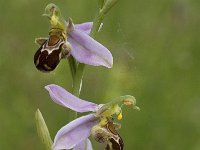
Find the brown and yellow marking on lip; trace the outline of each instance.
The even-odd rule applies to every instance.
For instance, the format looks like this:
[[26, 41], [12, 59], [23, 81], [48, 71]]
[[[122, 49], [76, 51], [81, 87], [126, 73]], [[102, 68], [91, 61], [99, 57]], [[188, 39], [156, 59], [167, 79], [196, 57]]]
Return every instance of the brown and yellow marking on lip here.
[[116, 130], [117, 126], [112, 121], [108, 120], [107, 124], [103, 126], [99, 125], [93, 127], [92, 131], [92, 135], [96, 141], [100, 143], [104, 143], [106, 145], [105, 150], [123, 150], [124, 146], [124, 145], [123, 141], [121, 137]]
[[56, 35], [50, 35], [48, 42], [48, 46], [52, 46], [57, 45], [60, 40], [60, 38]]
[[[69, 53], [63, 50], [63, 46], [65, 43], [65, 39], [62, 35], [61, 31], [60, 31], [56, 29], [56, 32], [51, 31], [49, 37], [41, 46], [36, 52], [34, 56], [34, 63], [37, 69], [43, 72], [49, 72], [55, 69], [56, 67], [59, 63], [61, 59], [65, 57], [65, 56], [62, 55], [66, 55]], [[42, 41], [42, 39], [39, 40]]]
[[61, 59], [67, 57], [71, 48], [71, 47], [67, 42], [67, 26], [66, 22], [63, 18], [59, 9], [56, 5], [51, 3], [52, 4], [48, 4], [45, 9], [45, 14], [44, 12], [43, 16], [47, 16], [50, 20], [51, 29], [50, 29], [48, 38], [40, 38], [36, 39], [36, 43], [40, 45], [40, 47], [36, 52], [34, 56], [34, 63], [37, 69], [44, 72], [49, 72], [55, 69], [59, 63]]
[[115, 124], [114, 126], [113, 122], [109, 121], [107, 125], [106, 124], [106, 128], [114, 135], [110, 138], [109, 137], [109, 142], [106, 147], [106, 150], [123, 150], [124, 145], [123, 141], [121, 137], [118, 133], [115, 128]]

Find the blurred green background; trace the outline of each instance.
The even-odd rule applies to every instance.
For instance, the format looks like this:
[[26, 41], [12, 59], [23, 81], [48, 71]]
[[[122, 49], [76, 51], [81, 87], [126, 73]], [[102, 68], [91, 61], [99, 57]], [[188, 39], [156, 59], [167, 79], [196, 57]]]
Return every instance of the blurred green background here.
[[[134, 111], [124, 108], [123, 114], [122, 127], [119, 131], [125, 142], [125, 150], [200, 150], [200, 144], [200, 40], [200, 1], [194, 0], [166, 0], [162, 1], [158, 0], [128, 0], [121, 1], [109, 12], [104, 21], [104, 25], [102, 30], [97, 36], [97, 40], [110, 49], [114, 57], [114, 67], [110, 69], [88, 66], [85, 71], [85, 76], [83, 82], [83, 87], [81, 98], [100, 103], [104, 103], [118, 96], [128, 94], [134, 95], [137, 99], [137, 103], [141, 110], [140, 112]], [[49, 23], [48, 19], [41, 16], [44, 11], [45, 6], [52, 1], [46, 0], [24, 0], [6, 1], [0, 0], [0, 27], [1, 31], [0, 42], [1, 51], [0, 58], [0, 117], [1, 121], [0, 126], [0, 149], [9, 150], [9, 149], [22, 150], [42, 150], [44, 148], [37, 136], [34, 119], [34, 113], [38, 107], [43, 114], [50, 131], [52, 139], [60, 128], [71, 120], [73, 113], [69, 110], [55, 104], [51, 100], [48, 94], [43, 87], [48, 84], [54, 83], [62, 86], [71, 91], [71, 77], [67, 61], [63, 60], [54, 72], [47, 74], [37, 71], [33, 63], [33, 56], [38, 47], [34, 42], [35, 37], [44, 37], [48, 35], [49, 27]], [[65, 17], [72, 17], [75, 23], [80, 23], [92, 20], [95, 15], [97, 7], [97, 0], [54, 0], [53, 2], [59, 6], [62, 12]], [[97, 143], [93, 142], [95, 149], [100, 149]]]

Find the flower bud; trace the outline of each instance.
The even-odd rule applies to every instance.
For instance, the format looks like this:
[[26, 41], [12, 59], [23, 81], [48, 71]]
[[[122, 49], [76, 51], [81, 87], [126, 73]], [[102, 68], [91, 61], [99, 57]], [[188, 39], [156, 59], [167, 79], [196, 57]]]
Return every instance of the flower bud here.
[[37, 130], [39, 136], [43, 144], [45, 145], [46, 149], [50, 150], [52, 146], [53, 143], [50, 136], [48, 129], [41, 113], [39, 109], [38, 108], [35, 114], [35, 118]]

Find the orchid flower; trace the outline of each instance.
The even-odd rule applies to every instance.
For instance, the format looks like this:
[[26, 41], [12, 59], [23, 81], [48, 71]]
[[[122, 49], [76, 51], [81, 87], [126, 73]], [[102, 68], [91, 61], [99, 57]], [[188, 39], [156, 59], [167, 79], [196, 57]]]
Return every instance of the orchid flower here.
[[72, 55], [78, 62], [90, 65], [97, 66], [104, 66], [108, 68], [111, 68], [113, 64], [113, 59], [112, 55], [108, 49], [88, 35], [89, 34], [93, 24], [92, 22], [88, 22], [80, 24], [74, 25], [70, 17], [67, 23], [61, 15], [59, 8], [54, 4], [48, 4], [43, 15], [48, 17], [50, 19], [51, 29], [49, 33], [49, 38], [37, 38], [36, 41], [40, 46], [40, 48], [36, 52], [34, 56], [34, 63], [37, 69], [44, 72], [49, 72], [55, 69], [58, 64], [62, 58], [66, 58]]
[[119, 124], [113, 122], [113, 115], [117, 115], [117, 119], [120, 120], [122, 119], [122, 111], [121, 107], [124, 105], [131, 106], [136, 109], [140, 109], [136, 105], [136, 101], [134, 97], [129, 95], [122, 96], [106, 104], [100, 104], [100, 105], [90, 102], [81, 99], [73, 95], [61, 87], [57, 85], [52, 84], [45, 87], [49, 93], [52, 100], [56, 103], [60, 105], [80, 113], [87, 112], [91, 112], [90, 114], [80, 117], [72, 121], [60, 129], [55, 136], [54, 143], [52, 147], [54, 150], [61, 149], [85, 150], [92, 150], [91, 144], [88, 138], [91, 135], [97, 142], [102, 143], [106, 145], [106, 150], [114, 149], [117, 150], [123, 150], [124, 145], [122, 139], [116, 130], [120, 128]]

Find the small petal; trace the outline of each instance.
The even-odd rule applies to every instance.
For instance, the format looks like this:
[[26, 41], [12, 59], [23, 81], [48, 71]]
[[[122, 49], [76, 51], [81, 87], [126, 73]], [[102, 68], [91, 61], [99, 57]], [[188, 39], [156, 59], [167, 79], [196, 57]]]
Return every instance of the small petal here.
[[50, 85], [45, 86], [45, 89], [48, 90], [49, 93], [53, 101], [58, 104], [71, 109], [77, 112], [85, 112], [92, 111], [94, 112], [98, 110], [99, 108], [99, 106], [97, 104], [83, 100], [73, 95], [67, 91], [63, 88], [57, 85], [52, 84]]
[[[84, 33], [89, 34], [92, 28], [93, 24], [93, 22], [84, 22], [86, 23], [77, 24], [75, 25], [75, 29], [77, 29], [84, 32]], [[101, 27], [102, 29], [103, 24], [102, 22], [99, 29], [100, 32]]]
[[54, 150], [61, 149], [69, 149], [73, 148], [82, 141], [86, 139], [90, 136], [90, 134], [92, 127], [96, 125], [98, 122], [98, 118], [96, 118], [94, 114], [90, 114], [76, 119], [60, 129], [57, 133], [54, 140], [53, 148]]
[[72, 149], [74, 150], [93, 150], [92, 147], [91, 141], [88, 139], [86, 140], [85, 140], [81, 142]]
[[76, 60], [82, 63], [95, 66], [104, 66], [110, 68], [112, 67], [113, 63], [113, 59], [112, 55], [108, 49], [98, 42], [82, 31], [77, 29], [76, 29], [69, 31], [69, 36], [68, 40], [70, 43], [72, 47], [72, 49], [71, 53]]

